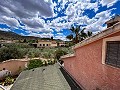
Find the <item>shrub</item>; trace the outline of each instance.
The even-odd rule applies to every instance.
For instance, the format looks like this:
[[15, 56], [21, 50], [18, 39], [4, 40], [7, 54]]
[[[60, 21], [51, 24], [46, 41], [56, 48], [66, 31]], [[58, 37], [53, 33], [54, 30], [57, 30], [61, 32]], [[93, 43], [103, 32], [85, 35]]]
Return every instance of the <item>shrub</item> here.
[[16, 59], [24, 57], [23, 56], [23, 52], [22, 52], [15, 47], [9, 47], [11, 48], [5, 47], [1, 48], [0, 49], [0, 60], [1, 62], [5, 60], [12, 59]]
[[56, 60], [48, 60], [48, 65], [52, 65], [56, 63], [54, 61]]
[[14, 80], [11, 76], [7, 76], [5, 79], [4, 85], [6, 86], [14, 83]]
[[59, 49], [55, 51], [55, 59], [59, 60], [61, 56], [65, 55], [66, 53], [67, 55], [67, 51], [60, 49]]
[[51, 58], [52, 54], [48, 51], [49, 52], [44, 52], [42, 53], [42, 57], [47, 59]]
[[42, 61], [38, 59], [33, 59], [35, 60], [30, 60], [28, 65], [28, 69], [32, 69], [35, 68], [40, 67], [44, 64], [43, 63]]
[[30, 58], [39, 57], [41, 54], [41, 50], [37, 48], [30, 48], [28, 52], [28, 57]]
[[47, 61], [43, 61], [45, 62], [44, 65], [47, 66], [48, 65]]
[[11, 43], [7, 44], [5, 44], [3, 45], [7, 47], [11, 47], [22, 48], [32, 48], [32, 46], [31, 46], [26, 43]]

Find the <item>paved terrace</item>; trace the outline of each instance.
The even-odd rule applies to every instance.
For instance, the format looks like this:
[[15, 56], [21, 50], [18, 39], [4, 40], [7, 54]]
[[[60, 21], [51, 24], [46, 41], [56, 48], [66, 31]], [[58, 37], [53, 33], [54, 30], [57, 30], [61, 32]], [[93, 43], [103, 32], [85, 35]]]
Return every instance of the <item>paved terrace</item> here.
[[12, 90], [71, 90], [71, 88], [66, 80], [63, 75], [59, 68], [60, 68], [58, 64], [54, 64], [56, 65], [49, 65], [51, 66], [37, 68], [33, 70], [30, 70], [24, 71], [20, 74], [18, 78], [11, 89]]

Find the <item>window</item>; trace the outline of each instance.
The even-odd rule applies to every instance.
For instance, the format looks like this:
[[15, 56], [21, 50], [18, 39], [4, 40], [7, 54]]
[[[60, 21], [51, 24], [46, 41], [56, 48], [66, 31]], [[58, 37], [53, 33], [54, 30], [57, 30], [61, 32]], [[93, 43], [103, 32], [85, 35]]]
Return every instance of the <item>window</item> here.
[[48, 44], [45, 45], [48, 46]]
[[107, 41], [106, 44], [107, 42], [106, 52], [106, 56], [105, 63], [109, 65], [115, 66], [116, 67], [120, 67], [120, 41]]
[[42, 45], [45, 46], [45, 44]]
[[42, 44], [39, 45], [42, 46]]

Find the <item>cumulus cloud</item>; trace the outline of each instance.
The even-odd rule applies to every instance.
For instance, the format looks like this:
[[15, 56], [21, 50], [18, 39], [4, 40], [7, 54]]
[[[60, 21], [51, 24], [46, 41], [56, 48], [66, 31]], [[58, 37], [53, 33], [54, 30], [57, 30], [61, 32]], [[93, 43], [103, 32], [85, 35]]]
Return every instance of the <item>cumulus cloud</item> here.
[[43, 28], [44, 26], [43, 27], [44, 21], [43, 20], [39, 18], [34, 18], [30, 19], [26, 18], [28, 19], [21, 19], [22, 23], [26, 25], [31, 28], [41, 28], [39, 27]]
[[[19, 27], [23, 27], [21, 28], [25, 29], [38, 32], [51, 32], [53, 31], [49, 28], [45, 29], [44, 27], [45, 21], [40, 17], [49, 17], [51, 16], [52, 18], [53, 12], [51, 6], [51, 2], [49, 1], [45, 2], [44, 0], [1, 0], [0, 3], [0, 19], [1, 17], [0, 22], [2, 24], [6, 24], [11, 27], [15, 29]], [[25, 24], [23, 25], [25, 26], [20, 26], [20, 23]], [[18, 19], [20, 22], [19, 24]]]
[[4, 16], [0, 17], [1, 18], [0, 21], [2, 24], [7, 24], [9, 26], [13, 28], [18, 27], [19, 27], [19, 23], [17, 19], [8, 17], [7, 16]]
[[[8, 15], [10, 14], [7, 12], [12, 12], [10, 13], [14, 15], [12, 16], [17, 16], [19, 18], [27, 18], [35, 16], [42, 16], [42, 15], [47, 17], [52, 16], [52, 11], [50, 7], [50, 3], [46, 2], [43, 1], [45, 0], [1, 0], [0, 5], [2, 8], [0, 14], [3, 14], [3, 12], [5, 16], [5, 14]], [[7, 11], [4, 10], [8, 9], [7, 10]]]
[[44, 38], [49, 38], [53, 36], [55, 36], [51, 33], [38, 33], [32, 32], [27, 35], [28, 36], [34, 36]]
[[0, 28], [1, 31], [12, 31], [8, 28]]
[[54, 37], [54, 39], [60, 39], [66, 41], [67, 40], [65, 35], [62, 33], [57, 33]]
[[107, 7], [113, 6], [113, 4], [114, 4], [118, 1], [120, 0], [101, 0], [100, 2], [102, 5], [103, 6], [107, 5]]
[[96, 32], [104, 30], [104, 29], [107, 27], [102, 25], [114, 15], [111, 15], [111, 10], [107, 10], [96, 14], [94, 18], [88, 20], [88, 25], [86, 26], [87, 30], [93, 30], [91, 31]]

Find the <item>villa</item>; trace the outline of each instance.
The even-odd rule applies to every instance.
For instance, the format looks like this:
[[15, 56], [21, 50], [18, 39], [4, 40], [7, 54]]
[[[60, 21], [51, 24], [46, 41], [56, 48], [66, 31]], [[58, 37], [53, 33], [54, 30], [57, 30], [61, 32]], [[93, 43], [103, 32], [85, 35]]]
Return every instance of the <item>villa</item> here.
[[33, 43], [32, 45], [35, 47], [41, 48], [46, 47], [56, 47], [61, 46], [59, 47], [66, 46], [65, 42], [61, 41], [59, 42], [52, 40], [39, 40], [38, 43]]

